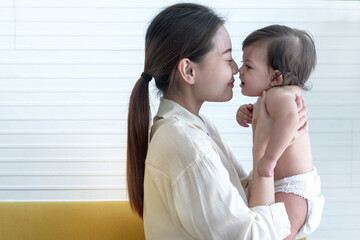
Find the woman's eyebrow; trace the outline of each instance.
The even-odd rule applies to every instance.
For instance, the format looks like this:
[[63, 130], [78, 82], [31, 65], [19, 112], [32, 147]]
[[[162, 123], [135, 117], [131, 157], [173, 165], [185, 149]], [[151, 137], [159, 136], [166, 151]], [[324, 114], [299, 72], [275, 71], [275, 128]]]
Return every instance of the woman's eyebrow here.
[[232, 51], [232, 48], [230, 48], [226, 50], [221, 54], [223, 55], [224, 54]]

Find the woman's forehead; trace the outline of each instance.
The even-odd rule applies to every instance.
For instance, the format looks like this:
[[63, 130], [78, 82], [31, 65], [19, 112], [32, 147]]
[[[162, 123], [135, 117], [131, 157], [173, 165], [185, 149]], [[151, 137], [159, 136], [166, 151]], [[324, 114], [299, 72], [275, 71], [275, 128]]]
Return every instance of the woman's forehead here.
[[229, 49], [231, 49], [232, 46], [230, 37], [228, 33], [228, 32], [224, 26], [220, 26], [216, 33], [215, 34], [213, 39], [215, 47], [219, 52], [220, 50], [220, 54]]

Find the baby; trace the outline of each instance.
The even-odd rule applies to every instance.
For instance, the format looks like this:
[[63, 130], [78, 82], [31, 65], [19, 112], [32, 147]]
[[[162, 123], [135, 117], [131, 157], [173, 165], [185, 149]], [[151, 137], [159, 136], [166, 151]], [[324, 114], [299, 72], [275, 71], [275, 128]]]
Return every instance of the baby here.
[[[240, 74], [242, 94], [249, 96], [261, 96], [263, 91], [267, 91], [265, 101], [267, 110], [273, 121], [273, 125], [269, 142], [264, 155], [258, 165], [258, 172], [261, 176], [270, 177], [274, 175], [275, 183], [275, 202], [284, 202], [288, 213], [291, 226], [291, 234], [287, 239], [301, 238], [315, 230], [320, 223], [324, 201], [320, 191], [320, 179], [313, 164], [309, 134], [307, 133], [289, 146], [297, 130], [298, 122], [296, 95], [302, 96], [302, 89], [307, 90], [305, 84], [316, 64], [316, 52], [313, 40], [310, 35], [303, 31], [279, 25], [272, 25], [252, 32], [243, 42], [243, 63], [239, 70]], [[241, 126], [246, 127], [251, 123], [254, 131], [256, 129], [257, 113], [256, 104], [247, 104], [240, 107], [237, 112], [237, 121]]]

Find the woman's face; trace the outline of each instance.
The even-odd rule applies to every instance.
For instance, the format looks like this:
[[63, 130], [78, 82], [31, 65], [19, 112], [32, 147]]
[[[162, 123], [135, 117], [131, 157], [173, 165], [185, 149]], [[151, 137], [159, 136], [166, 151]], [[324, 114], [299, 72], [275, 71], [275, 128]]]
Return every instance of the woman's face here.
[[212, 50], [205, 55], [203, 62], [196, 64], [196, 78], [194, 86], [195, 94], [199, 101], [209, 101], [218, 102], [227, 101], [231, 99], [233, 95], [234, 79], [233, 75], [235, 75], [238, 71], [238, 67], [232, 57], [232, 46], [229, 34], [224, 26], [221, 26], [216, 32], [212, 41], [214, 45]]

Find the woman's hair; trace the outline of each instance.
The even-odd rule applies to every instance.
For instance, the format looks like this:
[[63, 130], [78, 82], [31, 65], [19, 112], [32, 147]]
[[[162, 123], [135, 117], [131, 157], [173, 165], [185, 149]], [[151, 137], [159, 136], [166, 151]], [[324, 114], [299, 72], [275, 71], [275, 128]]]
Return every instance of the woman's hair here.
[[305, 86], [305, 84], [309, 77], [311, 72], [315, 67], [316, 63], [316, 53], [314, 41], [310, 35], [305, 31], [279, 25], [271, 25], [252, 32], [243, 42], [242, 49], [253, 44], [266, 44], [267, 50], [268, 65], [275, 70], [279, 70], [283, 76], [283, 81], [282, 85], [297, 85], [305, 90], [309, 90], [309, 87]]
[[212, 38], [220, 26], [225, 22], [210, 9], [204, 6], [188, 3], [182, 3], [173, 5], [166, 8], [157, 15], [152, 21], [147, 29], [145, 45], [145, 53], [144, 74], [137, 80], [130, 97], [128, 117], [127, 160], [127, 185], [131, 207], [142, 217], [143, 213], [144, 183], [145, 160], [148, 148], [150, 115], [149, 96], [149, 82], [153, 76], [155, 83], [160, 92], [164, 94], [169, 93], [174, 86], [175, 77], [178, 64], [182, 58], [187, 58], [194, 62], [200, 63], [204, 57], [213, 47], [213, 43]]

